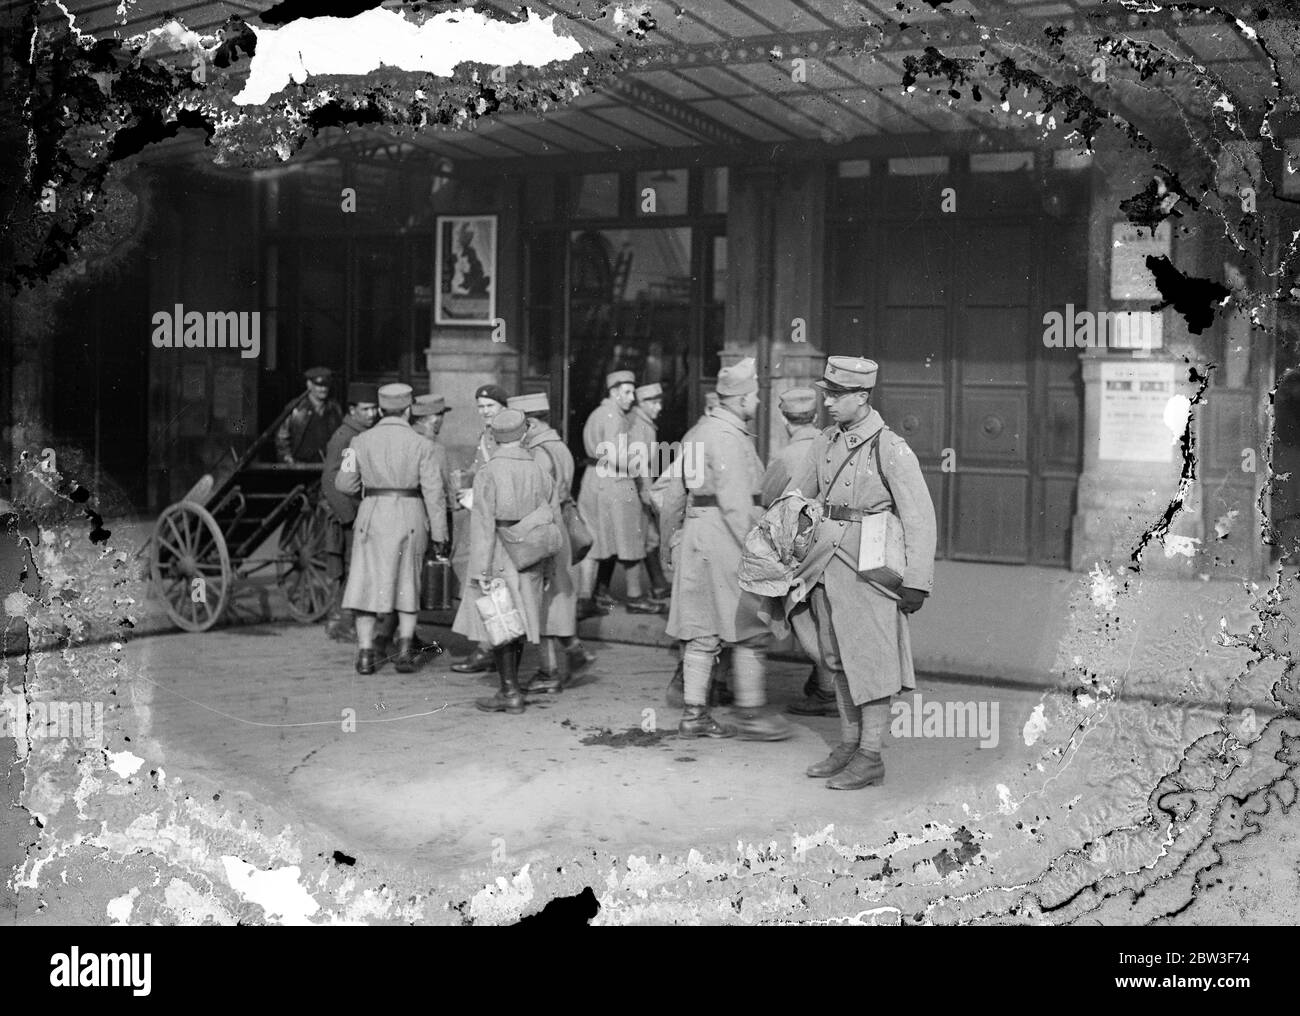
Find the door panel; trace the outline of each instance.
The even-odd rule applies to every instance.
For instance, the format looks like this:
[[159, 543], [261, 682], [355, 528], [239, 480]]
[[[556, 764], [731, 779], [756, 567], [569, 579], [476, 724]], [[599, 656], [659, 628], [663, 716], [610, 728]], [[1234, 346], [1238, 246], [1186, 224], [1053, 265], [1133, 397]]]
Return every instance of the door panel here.
[[943, 424], [945, 393], [941, 386], [927, 387], [903, 385], [891, 385], [887, 388], [881, 387], [875, 405], [892, 429], [904, 437], [914, 452], [923, 463], [940, 460], [946, 436]]
[[833, 226], [829, 231], [832, 261], [828, 275], [829, 353], [867, 356], [880, 363], [880, 383], [874, 403], [890, 427], [906, 438], [918, 457], [939, 516], [938, 556], [972, 560], [1069, 566], [1070, 534], [1081, 455], [1082, 397], [1078, 357], [1044, 349], [1040, 340], [1044, 312], [1086, 302], [1086, 229], [1082, 222], [1026, 218], [1018, 222], [959, 220], [954, 216], [938, 222], [902, 221]]
[[1028, 491], [1028, 477], [1022, 473], [1001, 474], [960, 468], [951, 475], [955, 491], [955, 505], [953, 532], [954, 547], [962, 549], [952, 557], [979, 561], [1020, 563], [1025, 561], [1029, 535], [1025, 508]]

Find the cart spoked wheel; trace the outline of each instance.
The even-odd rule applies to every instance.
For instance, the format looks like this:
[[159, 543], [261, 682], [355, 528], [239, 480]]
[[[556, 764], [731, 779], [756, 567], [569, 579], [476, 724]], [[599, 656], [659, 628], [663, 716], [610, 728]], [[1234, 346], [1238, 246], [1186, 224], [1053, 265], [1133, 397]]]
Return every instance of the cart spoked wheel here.
[[341, 580], [330, 577], [328, 564], [331, 547], [341, 545], [339, 523], [332, 517], [323, 498], [312, 501], [305, 498], [302, 508], [284, 527], [280, 540], [281, 559], [278, 565], [278, 581], [285, 594], [289, 611], [297, 621], [314, 624], [330, 611]]
[[230, 560], [224, 537], [214, 518], [206, 509], [194, 502], [182, 501], [167, 507], [157, 520], [151, 542], [150, 570], [153, 587], [162, 598], [166, 611], [175, 624], [186, 631], [198, 632], [207, 630], [217, 621], [225, 608], [232, 579]]

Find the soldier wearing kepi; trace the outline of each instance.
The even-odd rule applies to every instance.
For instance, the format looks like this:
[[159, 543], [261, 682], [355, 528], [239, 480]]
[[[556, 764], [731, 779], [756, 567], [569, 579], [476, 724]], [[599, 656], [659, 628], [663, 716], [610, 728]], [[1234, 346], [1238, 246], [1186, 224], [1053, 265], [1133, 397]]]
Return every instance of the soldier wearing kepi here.
[[307, 397], [299, 402], [281, 424], [276, 433], [276, 449], [279, 460], [285, 463], [321, 463], [330, 438], [342, 423], [343, 414], [338, 404], [328, 397], [333, 373], [327, 367], [314, 367], [304, 372]]
[[670, 597], [671, 589], [664, 575], [659, 556], [659, 525], [651, 494], [657, 475], [658, 459], [657, 420], [663, 409], [663, 392], [661, 383], [638, 386], [635, 390], [636, 401], [629, 413], [629, 449], [635, 450], [638, 460], [633, 469], [645, 517], [645, 566], [650, 582], [650, 596], [653, 601], [661, 601]]
[[[754, 418], [759, 402], [754, 360], [746, 359], [719, 372], [717, 388], [720, 404], [705, 415], [683, 438], [683, 449], [694, 453], [696, 475], [666, 489], [662, 516], [665, 540], [681, 518], [681, 539], [674, 553], [674, 578], [667, 634], [686, 643], [683, 656], [685, 709], [678, 731], [683, 736], [725, 737], [737, 733], [749, 740], [780, 740], [791, 735], [788, 721], [764, 711], [766, 699], [764, 646], [768, 629], [759, 616], [762, 599], [739, 588], [738, 577], [744, 538], [760, 516], [759, 493], [763, 469], [747, 424]], [[732, 725], [720, 725], [708, 712], [707, 695], [713, 665], [723, 644], [732, 646], [733, 690], [736, 705]]]
[[352, 615], [342, 609], [343, 585], [351, 553], [352, 528], [361, 500], [358, 494], [348, 495], [337, 489], [334, 482], [340, 470], [344, 453], [353, 438], [372, 427], [378, 415], [377, 385], [354, 382], [348, 386], [347, 415], [331, 437], [327, 445], [321, 483], [322, 494], [334, 518], [339, 524], [338, 535], [327, 549], [329, 576], [339, 582], [338, 591], [326, 625], [326, 636], [337, 641], [352, 641], [356, 636]]
[[436, 543], [447, 542], [446, 507], [443, 483], [431, 445], [408, 425], [413, 392], [408, 384], [390, 384], [379, 389], [378, 398], [382, 417], [374, 427], [351, 440], [355, 469], [346, 462], [334, 481], [337, 488], [348, 495], [359, 491], [364, 495], [355, 521], [352, 561], [342, 606], [357, 613], [356, 625], [358, 641], [357, 672], [364, 675], [375, 673], [375, 615], [398, 611], [397, 671], [408, 674], [416, 669], [414, 642], [419, 604], [420, 570], [430, 537]]
[[[786, 490], [792, 475], [802, 468], [820, 431], [815, 425], [817, 413], [818, 394], [814, 389], [801, 387], [787, 390], [779, 396], [778, 407], [784, 417], [788, 444], [771, 458], [762, 481], [762, 504], [766, 509]], [[833, 683], [828, 673], [814, 665], [804, 687], [804, 700], [788, 705], [787, 711], [796, 715], [838, 715]]]
[[[833, 677], [841, 721], [841, 742], [827, 758], [806, 770], [811, 778], [829, 777], [827, 788], [849, 790], [883, 782], [882, 740], [889, 721], [890, 698], [904, 688], [915, 688], [907, 616], [920, 608], [932, 586], [936, 537], [935, 511], [918, 460], [904, 439], [888, 429], [870, 402], [879, 367], [873, 361], [856, 357], [830, 356], [819, 387], [834, 424], [816, 438], [803, 468], [796, 472], [787, 488], [822, 502], [826, 513], [797, 576], [809, 592], [801, 603], [786, 602], [790, 620], [803, 646]], [[895, 593], [858, 573], [861, 522], [865, 515], [892, 510], [902, 522], [906, 562], [901, 588]]]
[[[587, 559], [596, 566], [595, 588], [591, 598], [598, 607], [609, 608], [615, 604], [609, 590], [615, 564], [621, 561], [626, 572], [631, 572], [645, 556], [643, 504], [635, 479], [629, 475], [628, 448], [628, 414], [635, 396], [635, 376], [630, 370], [612, 371], [606, 378], [607, 396], [588, 417], [582, 434], [589, 465], [582, 479], [579, 508], [593, 535], [593, 544]], [[630, 610], [657, 613], [660, 609], [649, 599], [634, 597], [626, 604]]]
[[455, 505], [457, 492], [453, 484], [446, 449], [438, 439], [446, 414], [450, 411], [443, 396], [430, 393], [414, 397], [411, 413], [411, 426], [416, 433], [428, 440], [433, 447], [443, 481], [444, 492], [448, 507], [448, 531], [451, 532], [451, 513]]
[[[541, 623], [543, 654], [542, 668], [529, 680], [520, 682], [525, 691], [536, 693], [560, 693], [569, 682], [573, 663], [582, 666], [589, 661], [589, 656], [576, 637], [577, 568], [572, 564], [572, 550], [568, 532], [561, 524], [562, 547], [553, 559], [553, 566], [544, 584]], [[575, 470], [573, 457], [560, 435], [549, 423], [549, 399], [545, 393], [531, 393], [509, 399], [509, 408], [525, 413], [527, 424], [524, 446], [553, 484], [551, 502], [557, 522], [562, 522], [562, 506], [569, 500]]]
[[[472, 480], [489, 460], [495, 447], [490, 424], [492, 418], [508, 406], [509, 394], [497, 384], [489, 383], [478, 387], [475, 392], [475, 406], [483, 422], [483, 429], [476, 451], [468, 481], [462, 480], [455, 505], [468, 513], [472, 497]], [[452, 555], [453, 565], [462, 590], [468, 589], [472, 577], [467, 572], [469, 548], [467, 515], [465, 521], [455, 527], [456, 539]], [[492, 670], [494, 657], [489, 643], [483, 642], [472, 650], [466, 659], [452, 666], [452, 671], [458, 673], [484, 673]]]
[[[527, 430], [524, 414], [508, 408], [494, 415], [490, 423], [497, 446], [487, 464], [475, 475], [471, 510], [469, 576], [484, 589], [492, 579], [503, 579], [515, 606], [524, 619], [526, 636], [492, 649], [501, 686], [495, 697], [476, 700], [476, 706], [483, 711], [517, 714], [524, 712], [525, 705], [517, 674], [525, 640], [538, 644], [542, 631], [543, 583], [555, 559], [551, 557], [521, 571], [516, 568], [499, 536], [497, 529], [518, 522], [552, 499], [553, 484], [521, 443]], [[488, 633], [475, 604], [476, 594], [465, 591], [452, 630], [476, 640], [487, 641]]]

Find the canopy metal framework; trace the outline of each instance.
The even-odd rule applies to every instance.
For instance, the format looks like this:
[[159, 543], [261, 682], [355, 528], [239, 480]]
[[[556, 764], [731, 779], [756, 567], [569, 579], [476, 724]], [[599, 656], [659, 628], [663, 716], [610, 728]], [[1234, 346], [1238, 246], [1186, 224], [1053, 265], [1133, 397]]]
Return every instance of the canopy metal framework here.
[[[1215, 10], [1184, 9], [1187, 4], [1146, 13], [1112, 0], [962, 0], [938, 7], [914, 0], [901, 13], [892, 0], [700, 0], [684, 8], [659, 0], [640, 5], [654, 25], [642, 33], [612, 6], [596, 8], [577, 0], [550, 0], [526, 5], [541, 15], [558, 14], [562, 31], [572, 34], [592, 59], [619, 54], [629, 67], [612, 82], [543, 113], [502, 111], [465, 129], [434, 128], [395, 136], [382, 128], [328, 128], [300, 156], [319, 157], [344, 145], [352, 156], [385, 160], [426, 154], [488, 171], [492, 164], [544, 160], [575, 165], [632, 152], [660, 163], [676, 152], [721, 153], [739, 149], [805, 152], [809, 146], [841, 147], [854, 141], [973, 135], [1036, 126], [1033, 120], [1006, 116], [1001, 125], [987, 100], [983, 110], [938, 96], [906, 95], [900, 85], [906, 57], [918, 57], [931, 45], [950, 58], [1008, 55], [1034, 66], [1048, 27], [1065, 26], [1064, 40], [1131, 40], [1198, 70], [1205, 81], [1262, 105], [1275, 77], [1294, 89], [1300, 61], [1293, 52], [1269, 52], [1252, 33]], [[272, 2], [213, 2], [64, 0], [78, 30], [98, 37], [139, 35], [175, 17], [199, 33], [212, 33], [233, 15], [261, 28], [258, 15], [276, 5]], [[1157, 126], [1195, 85], [1188, 74], [1144, 80], [1118, 56], [1111, 56], [1109, 91], [1098, 89], [1097, 102], [1133, 122]], [[201, 135], [169, 142], [170, 156], [203, 160]], [[520, 8], [509, 0], [487, 2], [504, 19], [520, 18]], [[42, 24], [52, 25], [68, 17], [51, 3], [41, 13]], [[1086, 87], [1089, 78], [1066, 56], [1070, 82]], [[510, 68], [510, 81], [540, 76], [540, 72]], [[1039, 59], [1036, 68], [1049, 77], [1054, 69]]]

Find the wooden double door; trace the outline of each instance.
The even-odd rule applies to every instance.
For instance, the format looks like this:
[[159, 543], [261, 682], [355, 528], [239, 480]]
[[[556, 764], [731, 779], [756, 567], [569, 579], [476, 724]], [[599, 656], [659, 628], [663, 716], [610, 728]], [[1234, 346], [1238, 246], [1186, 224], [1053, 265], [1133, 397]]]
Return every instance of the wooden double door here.
[[1083, 225], [1045, 218], [1028, 220], [875, 222], [844, 225], [830, 230], [830, 352], [871, 357], [881, 365], [875, 404], [889, 426], [907, 439], [920, 461], [938, 513], [938, 556], [977, 561], [1069, 566], [1071, 529], [1081, 462], [1082, 390], [1077, 350], [1043, 346], [1043, 315], [1048, 311], [1086, 305], [1086, 232]]

